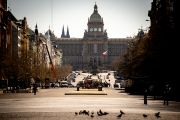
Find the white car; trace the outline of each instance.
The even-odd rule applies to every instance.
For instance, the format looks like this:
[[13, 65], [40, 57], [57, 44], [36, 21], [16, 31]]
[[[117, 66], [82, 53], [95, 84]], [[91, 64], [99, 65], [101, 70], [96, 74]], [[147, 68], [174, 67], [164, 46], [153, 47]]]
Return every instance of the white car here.
[[60, 87], [68, 87], [69, 86], [67, 81], [61, 81], [60, 83]]
[[61, 85], [58, 83], [59, 82], [55, 83], [55, 87], [59, 87]]

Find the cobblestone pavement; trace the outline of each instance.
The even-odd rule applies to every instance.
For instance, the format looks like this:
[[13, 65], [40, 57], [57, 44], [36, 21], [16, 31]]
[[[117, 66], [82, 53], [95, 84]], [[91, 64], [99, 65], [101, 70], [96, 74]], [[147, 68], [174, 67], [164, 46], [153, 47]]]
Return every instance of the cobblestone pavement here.
[[143, 117], [143, 113], [126, 113], [120, 118], [121, 117], [116, 117], [120, 114], [118, 113], [110, 113], [107, 115], [99, 116], [95, 113], [91, 118], [91, 113], [88, 117], [88, 115], [75, 115], [75, 113], [73, 112], [27, 112], [29, 113], [25, 112], [21, 113], [17, 112], [19, 113], [0, 113], [0, 119], [3, 120], [179, 120], [180, 116], [180, 114], [174, 113], [160, 113], [160, 117], [158, 118], [154, 116], [154, 113], [146, 113], [147, 117]]
[[[33, 93], [8, 93], [0, 95], [0, 118], [5, 119], [11, 119], [9, 118], [18, 119], [32, 119], [30, 118], [37, 119], [42, 119], [47, 117], [53, 120], [54, 119], [62, 118], [62, 120], [67, 119], [65, 114], [68, 114], [69, 119], [75, 119], [79, 120], [88, 119], [93, 119], [90, 117], [80, 116], [74, 117], [74, 112], [82, 110], [87, 110], [96, 112], [97, 110], [101, 109], [104, 111], [111, 113], [106, 118], [102, 117], [100, 118], [96, 116], [94, 119], [115, 119], [118, 114], [120, 109], [127, 113], [126, 115], [126, 119], [131, 119], [133, 120], [134, 116], [139, 116], [142, 120], [142, 113], [150, 114], [148, 115], [152, 117], [147, 118], [152, 120], [156, 118], [152, 115], [156, 112], [160, 111], [164, 115], [163, 119], [168, 119], [171, 115], [171, 120], [175, 120], [180, 118], [180, 102], [170, 101], [169, 106], [164, 106], [163, 101], [159, 100], [154, 100], [149, 97], [147, 106], [143, 104], [143, 96], [137, 95], [129, 95], [121, 90], [117, 90], [110, 88], [104, 88], [102, 89], [108, 93], [108, 95], [64, 95], [65, 92], [70, 90], [77, 89], [75, 88], [54, 88], [50, 89], [39, 89], [37, 95], [33, 95]], [[48, 113], [47, 115], [44, 113]]]
[[[32, 93], [0, 93], [0, 120], [25, 120], [23, 119], [31, 120], [29, 119], [38, 120], [54, 120], [58, 119], [63, 120], [88, 120], [92, 119], [103, 120], [109, 120], [120, 119], [116, 117], [122, 109], [126, 114], [122, 116], [122, 120], [141, 120], [139, 119], [153, 120], [157, 119], [154, 115], [154, 113], [159, 112], [161, 113], [161, 117], [158, 119], [163, 120], [180, 120], [180, 102], [170, 101], [168, 106], [163, 105], [163, 100], [154, 100], [149, 96], [148, 99], [147, 105], [144, 105], [143, 96], [137, 95], [129, 95], [122, 90], [111, 88], [102, 88], [108, 95], [65, 95], [64, 93], [68, 91], [76, 90], [76, 88], [53, 88], [49, 89], [39, 89], [36, 95]], [[103, 111], [109, 112], [109, 114], [105, 116], [100, 116], [100, 117], [95, 114], [92, 117], [84, 115], [79, 115], [75, 116], [74, 112], [78, 112], [81, 110], [87, 110], [96, 113], [100, 109]], [[149, 115], [145, 119], [142, 115], [143, 113]], [[78, 81], [82, 76], [77, 77]]]

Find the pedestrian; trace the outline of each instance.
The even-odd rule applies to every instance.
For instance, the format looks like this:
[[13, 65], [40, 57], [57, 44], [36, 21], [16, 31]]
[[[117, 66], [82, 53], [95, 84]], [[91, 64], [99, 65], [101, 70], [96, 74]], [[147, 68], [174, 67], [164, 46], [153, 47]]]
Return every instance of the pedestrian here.
[[168, 105], [169, 103], [169, 97], [170, 89], [171, 89], [168, 84], [165, 86], [164, 95], [164, 105]]
[[109, 82], [108, 86], [111, 87], [110, 80], [108, 80]]
[[35, 96], [37, 91], [37, 86], [34, 82], [33, 87], [33, 92]]
[[144, 92], [144, 104], [147, 105], [147, 88]]

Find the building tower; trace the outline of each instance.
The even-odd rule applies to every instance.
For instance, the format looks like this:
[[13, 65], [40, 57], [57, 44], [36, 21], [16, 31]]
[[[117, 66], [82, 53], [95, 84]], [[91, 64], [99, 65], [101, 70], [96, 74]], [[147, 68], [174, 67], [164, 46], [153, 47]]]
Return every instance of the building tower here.
[[67, 26], [66, 38], [70, 38], [69, 32], [69, 28]]
[[64, 24], [62, 30], [61, 38], [65, 38], [64, 28]]
[[37, 25], [36, 23], [35, 30], [35, 35], [38, 35], [38, 30]]
[[107, 39], [107, 33], [105, 29], [104, 31], [104, 24], [103, 19], [98, 12], [98, 8], [96, 4], [96, 2], [94, 6], [94, 11], [90, 17], [89, 19], [88, 17], [88, 25], [87, 23], [88, 27], [88, 30], [85, 30], [84, 35], [84, 39], [98, 39], [102, 40], [103, 39]]
[[64, 28], [64, 24], [62, 30], [61, 38], [70, 38], [69, 29], [67, 25], [67, 30], [65, 35]]

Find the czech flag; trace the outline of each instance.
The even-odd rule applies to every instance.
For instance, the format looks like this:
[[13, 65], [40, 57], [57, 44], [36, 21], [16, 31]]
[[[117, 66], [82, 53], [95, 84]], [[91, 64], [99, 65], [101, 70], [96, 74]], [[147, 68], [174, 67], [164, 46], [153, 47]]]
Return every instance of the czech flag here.
[[107, 56], [108, 54], [108, 50], [104, 51], [102, 54], [103, 56]]

